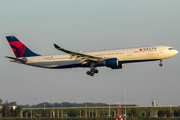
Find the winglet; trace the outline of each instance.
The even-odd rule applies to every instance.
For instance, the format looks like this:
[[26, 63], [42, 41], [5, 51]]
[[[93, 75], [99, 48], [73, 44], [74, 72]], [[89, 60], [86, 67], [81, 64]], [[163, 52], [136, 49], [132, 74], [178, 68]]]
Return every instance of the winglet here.
[[62, 48], [58, 46], [59, 45], [54, 44], [54, 47], [57, 49]]

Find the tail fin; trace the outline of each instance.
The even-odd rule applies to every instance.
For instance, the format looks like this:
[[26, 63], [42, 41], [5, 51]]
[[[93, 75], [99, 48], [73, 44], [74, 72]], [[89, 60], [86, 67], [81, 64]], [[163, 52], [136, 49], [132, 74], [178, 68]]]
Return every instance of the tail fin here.
[[40, 55], [33, 52], [20, 41], [14, 36], [6, 36], [7, 39], [11, 47], [11, 48], [13, 51], [16, 57], [16, 58], [21, 57], [27, 57], [36, 56], [40, 56]]

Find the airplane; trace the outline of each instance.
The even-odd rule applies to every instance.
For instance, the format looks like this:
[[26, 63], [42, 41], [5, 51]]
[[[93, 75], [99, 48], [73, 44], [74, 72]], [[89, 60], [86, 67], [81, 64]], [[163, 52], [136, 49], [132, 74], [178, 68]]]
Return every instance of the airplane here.
[[102, 51], [84, 52], [77, 52], [66, 49], [60, 47], [56, 44], [53, 46], [57, 49], [67, 54], [43, 56], [32, 51], [14, 36], [6, 36], [11, 48], [14, 53], [16, 57], [5, 56], [5, 57], [10, 59], [10, 62], [20, 63], [21, 64], [45, 68], [60, 69], [67, 68], [88, 67], [91, 69], [85, 73], [87, 73], [87, 75], [93, 76], [98, 73], [97, 67], [101, 67], [105, 66], [112, 69], [122, 69], [124, 64], [138, 62], [152, 61], [156, 61], [158, 60], [160, 61], [159, 66], [163, 66], [162, 61], [175, 55], [179, 52], [178, 51], [171, 47], [167, 46], [154, 46], [144, 47], [130, 48], [122, 49], [106, 50]]

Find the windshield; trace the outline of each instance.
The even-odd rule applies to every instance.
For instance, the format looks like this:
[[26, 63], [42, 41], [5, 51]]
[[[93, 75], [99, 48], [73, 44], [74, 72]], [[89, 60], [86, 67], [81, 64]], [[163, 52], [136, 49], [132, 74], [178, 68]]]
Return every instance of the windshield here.
[[174, 48], [169, 48], [169, 50], [174, 50]]

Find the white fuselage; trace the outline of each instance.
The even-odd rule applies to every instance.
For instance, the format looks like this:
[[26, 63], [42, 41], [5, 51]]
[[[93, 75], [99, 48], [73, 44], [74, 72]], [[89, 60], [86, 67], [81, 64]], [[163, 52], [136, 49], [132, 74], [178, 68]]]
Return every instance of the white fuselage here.
[[[85, 54], [93, 56], [100, 57], [104, 59], [115, 58], [117, 58], [119, 63], [121, 64], [135, 62], [152, 61], [156, 60], [160, 60], [168, 58], [173, 56], [177, 54], [179, 52], [171, 47], [165, 46], [151, 46], [149, 47], [145, 47], [133, 48], [125, 49], [107, 50], [103, 51], [87, 52], [83, 53]], [[24, 64], [28, 65], [40, 67], [49, 68], [62, 68], [81, 67], [90, 67], [85, 65], [82, 62], [78, 60], [72, 59], [71, 58], [68, 54], [62, 54], [60, 55], [41, 56], [27, 57], [26, 56], [27, 62]], [[104, 66], [106, 65], [100, 64], [98, 65], [100, 66]]]

